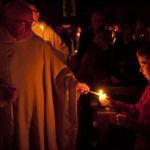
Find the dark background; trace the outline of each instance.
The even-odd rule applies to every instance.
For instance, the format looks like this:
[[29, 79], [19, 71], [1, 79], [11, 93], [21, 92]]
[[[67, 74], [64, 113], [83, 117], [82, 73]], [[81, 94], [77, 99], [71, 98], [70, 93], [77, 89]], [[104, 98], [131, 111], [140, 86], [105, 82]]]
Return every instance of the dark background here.
[[150, 13], [150, 1], [148, 0], [100, 0], [77, 0], [75, 1], [76, 5], [76, 16], [72, 17], [72, 16], [67, 17], [63, 17], [62, 0], [39, 0], [39, 3], [41, 3], [41, 10], [43, 18], [49, 23], [52, 24], [65, 23], [72, 23], [81, 24], [85, 25], [90, 23], [90, 19], [91, 15], [95, 10], [99, 9], [105, 12], [110, 23], [120, 23], [124, 22], [127, 18], [131, 21], [133, 20], [135, 16], [139, 16], [145, 21], [149, 23]]
[[[52, 25], [61, 24], [66, 24], [71, 23], [85, 25], [89, 24], [91, 15], [95, 10], [99, 9], [105, 12], [109, 21], [109, 23], [120, 23], [124, 22], [127, 18], [131, 21], [133, 20], [135, 16], [140, 16], [143, 20], [149, 24], [150, 12], [150, 1], [148, 0], [75, 0], [76, 8], [76, 16], [72, 16], [64, 17], [63, 14], [63, 9], [62, 4], [63, 6], [63, 0], [29, 0], [38, 3], [41, 13], [41, 18], [47, 22], [47, 23]], [[11, 1], [12, 0], [0, 0], [4, 3]]]

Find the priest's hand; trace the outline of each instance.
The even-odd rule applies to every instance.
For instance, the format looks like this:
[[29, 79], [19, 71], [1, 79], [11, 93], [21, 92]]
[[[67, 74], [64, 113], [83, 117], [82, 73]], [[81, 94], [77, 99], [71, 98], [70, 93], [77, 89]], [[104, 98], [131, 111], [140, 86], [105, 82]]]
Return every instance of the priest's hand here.
[[78, 83], [76, 87], [77, 92], [79, 92], [83, 94], [87, 94], [88, 93], [90, 89], [88, 85], [84, 83]]

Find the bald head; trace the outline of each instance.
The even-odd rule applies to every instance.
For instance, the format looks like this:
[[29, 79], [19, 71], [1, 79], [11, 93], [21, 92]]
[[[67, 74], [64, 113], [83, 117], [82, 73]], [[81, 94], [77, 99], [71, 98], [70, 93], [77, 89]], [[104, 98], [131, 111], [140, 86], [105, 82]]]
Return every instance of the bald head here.
[[23, 2], [11, 2], [13, 3], [9, 3], [5, 8], [5, 12], [4, 13], [5, 17], [9, 17], [14, 19], [19, 17], [21, 14], [21, 16], [24, 15], [24, 17], [28, 17], [24, 19], [28, 19], [26, 20], [31, 19], [32, 19], [32, 13], [28, 6]]
[[11, 35], [18, 39], [18, 40], [24, 38], [28, 38], [29, 35], [30, 37], [32, 30], [31, 32], [32, 19], [33, 21], [32, 13], [28, 6], [23, 2], [11, 2], [13, 3], [9, 3], [5, 8], [4, 14], [5, 22], [7, 28]]

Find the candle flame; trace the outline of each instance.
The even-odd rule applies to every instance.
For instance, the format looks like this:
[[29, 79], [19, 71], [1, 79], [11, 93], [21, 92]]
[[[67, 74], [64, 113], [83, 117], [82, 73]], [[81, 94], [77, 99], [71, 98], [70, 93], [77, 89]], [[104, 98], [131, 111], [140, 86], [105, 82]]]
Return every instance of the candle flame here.
[[99, 101], [101, 105], [101, 106], [106, 107], [110, 102], [109, 98], [108, 100], [107, 98], [108, 98], [107, 94], [102, 91], [104, 90], [100, 90], [99, 93]]
[[108, 98], [110, 97], [106, 95], [108, 94], [104, 93], [104, 91], [102, 90], [102, 89], [98, 91], [100, 92], [89, 91], [89, 93], [93, 94], [98, 96], [99, 100], [99, 101], [102, 107], [103, 106], [104, 107], [110, 103], [110, 100]]
[[76, 32], [76, 35], [79, 39], [81, 32], [81, 28], [79, 26]]
[[76, 36], [77, 34], [77, 37], [80, 37], [80, 32], [77, 32]]
[[104, 90], [100, 90], [99, 93], [99, 100], [103, 100], [107, 98], [107, 94], [102, 91]]
[[44, 31], [44, 26], [42, 25], [40, 25], [41, 30]]

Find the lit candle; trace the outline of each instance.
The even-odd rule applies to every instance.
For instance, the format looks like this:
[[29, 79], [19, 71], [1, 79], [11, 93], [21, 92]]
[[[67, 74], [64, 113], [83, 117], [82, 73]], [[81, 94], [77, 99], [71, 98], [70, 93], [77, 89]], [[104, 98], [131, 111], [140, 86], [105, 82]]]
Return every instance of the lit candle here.
[[99, 93], [99, 100], [105, 100], [107, 97], [106, 93], [103, 92], [103, 90], [100, 90]]
[[99, 90], [99, 92], [91, 91], [89, 91], [89, 93], [99, 96], [99, 99], [105, 99], [107, 97], [106, 93], [103, 92], [103, 90]]
[[77, 37], [80, 38], [80, 33], [79, 30], [76, 34]]
[[108, 97], [106, 93], [105, 94], [103, 90], [99, 90], [99, 92], [89, 91], [89, 93], [93, 94], [98, 96], [100, 104], [103, 106], [105, 106], [110, 103], [110, 100], [107, 99]]
[[44, 38], [44, 26], [42, 25], [40, 25], [40, 27], [42, 31], [42, 38]]
[[107, 94], [102, 91], [104, 90], [100, 90], [99, 93], [99, 101], [101, 105], [101, 106], [105, 106], [109, 104], [110, 102], [111, 101], [106, 98], [108, 98]]
[[79, 42], [81, 32], [81, 28], [79, 27], [78, 27], [75, 34], [76, 34], [76, 48], [75, 53], [77, 53], [78, 52]]
[[41, 30], [44, 31], [44, 26], [42, 25], [40, 25]]

